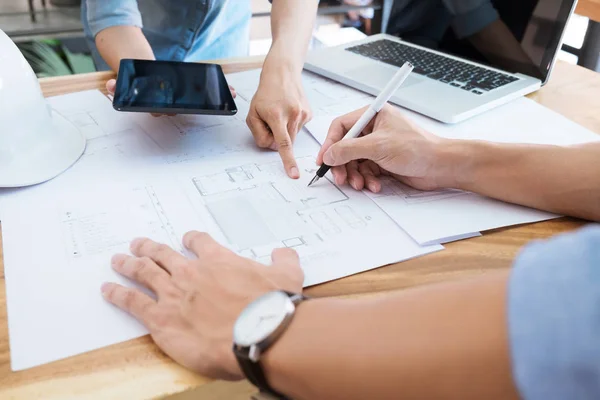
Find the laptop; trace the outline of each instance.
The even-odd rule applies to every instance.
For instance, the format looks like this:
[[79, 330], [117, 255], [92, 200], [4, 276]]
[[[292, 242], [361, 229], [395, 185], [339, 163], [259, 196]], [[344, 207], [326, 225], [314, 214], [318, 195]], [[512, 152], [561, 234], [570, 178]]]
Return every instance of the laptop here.
[[[389, 30], [397, 29], [402, 38], [386, 34], [380, 34], [340, 46], [309, 51], [305, 65], [305, 69], [376, 96], [400, 67], [407, 61], [415, 66], [414, 71], [390, 102], [446, 123], [457, 123], [535, 91], [548, 82], [557, 55], [561, 48], [566, 26], [578, 0], [486, 0], [478, 3], [488, 3], [488, 23], [482, 23], [482, 15], [471, 12], [473, 20], [469, 20], [469, 14], [455, 16], [447, 9], [452, 1], [432, 0], [395, 0], [399, 3], [406, 3], [410, 9], [391, 16]], [[480, 30], [461, 36], [457, 32], [465, 34], [476, 27]], [[405, 13], [411, 21], [401, 21]], [[422, 6], [429, 2], [432, 7]], [[421, 12], [414, 12], [421, 7]]]

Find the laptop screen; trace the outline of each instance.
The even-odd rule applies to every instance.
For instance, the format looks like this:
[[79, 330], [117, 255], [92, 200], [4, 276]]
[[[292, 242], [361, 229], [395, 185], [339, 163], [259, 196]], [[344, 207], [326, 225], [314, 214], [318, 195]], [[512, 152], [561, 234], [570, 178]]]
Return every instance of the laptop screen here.
[[519, 72], [546, 81], [554, 58], [556, 54], [569, 17], [576, 0], [394, 0], [387, 29], [388, 33], [401, 37], [403, 40], [475, 61], [513, 73]]

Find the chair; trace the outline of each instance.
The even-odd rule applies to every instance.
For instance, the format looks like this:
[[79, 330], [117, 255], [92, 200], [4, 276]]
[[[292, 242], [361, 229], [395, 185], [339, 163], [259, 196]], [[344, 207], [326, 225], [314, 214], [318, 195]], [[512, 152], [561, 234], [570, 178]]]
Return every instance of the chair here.
[[579, 15], [589, 18], [589, 23], [583, 44], [580, 50], [571, 46], [563, 45], [564, 50], [579, 57], [578, 64], [584, 67], [595, 71], [600, 72], [600, 0], [579, 0], [578, 6], [575, 12]]
[[[30, 17], [32, 22], [36, 22], [36, 16], [35, 9], [34, 0], [28, 0], [29, 9]], [[42, 5], [45, 11], [47, 9], [46, 2], [46, 0], [41, 0]]]

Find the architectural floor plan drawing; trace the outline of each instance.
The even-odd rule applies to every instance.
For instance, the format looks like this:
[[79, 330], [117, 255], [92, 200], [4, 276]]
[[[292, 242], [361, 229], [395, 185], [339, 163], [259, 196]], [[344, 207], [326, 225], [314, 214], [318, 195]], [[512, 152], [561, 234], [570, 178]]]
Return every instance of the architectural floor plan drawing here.
[[382, 184], [382, 190], [378, 193], [367, 193], [371, 198], [376, 199], [393, 196], [404, 201], [407, 204], [417, 204], [440, 200], [446, 199], [458, 196], [467, 195], [469, 194], [463, 191], [451, 189], [447, 189], [428, 191], [424, 191], [413, 188], [398, 181], [392, 178], [384, 177], [381, 182]]
[[[279, 247], [293, 247], [302, 254], [309, 255], [320, 251], [330, 237], [345, 234], [349, 231], [367, 229], [371, 217], [353, 209], [354, 204], [347, 194], [327, 179], [323, 179], [319, 185], [308, 188], [304, 179], [292, 180], [286, 176], [279, 161], [262, 164], [249, 164], [227, 168], [218, 173], [194, 177], [193, 183], [208, 212], [232, 247], [241, 254], [268, 263], [272, 249]], [[305, 157], [297, 160], [305, 177], [313, 176], [315, 169], [314, 157]]]
[[[129, 246], [133, 239], [143, 236], [168, 245], [193, 259], [195, 255], [181, 246], [183, 234], [192, 230], [207, 232], [220, 243], [263, 264], [271, 264], [272, 249], [284, 247], [295, 249], [300, 257], [306, 287], [440, 250], [440, 246], [420, 247], [365, 194], [322, 178], [315, 186], [307, 187], [317, 168], [314, 158], [319, 145], [304, 131], [296, 138], [294, 149], [301, 173], [299, 181], [286, 176], [278, 153], [258, 149], [245, 122], [248, 105], [242, 98], [235, 99], [239, 112], [235, 117], [187, 116], [154, 118], [146, 115], [114, 112], [109, 101], [97, 91], [51, 99], [52, 105], [87, 134], [88, 144], [85, 154], [73, 167], [54, 180], [31, 188], [6, 193], [2, 198], [2, 225], [12, 370], [24, 369], [144, 335], [148, 332], [140, 323], [103, 300], [100, 289], [103, 282], [114, 282], [151, 292], [114, 271], [110, 262], [114, 254], [130, 252]], [[106, 114], [103, 119], [91, 112], [96, 108]]]
[[275, 248], [288, 247], [297, 251], [305, 274], [305, 286], [312, 285], [340, 277], [341, 271], [362, 271], [377, 264], [395, 262], [399, 255], [405, 259], [409, 254], [436, 251], [442, 247], [420, 247], [413, 241], [365, 194], [352, 189], [338, 187], [327, 176], [311, 187], [306, 186], [318, 169], [313, 156], [301, 156], [296, 158], [302, 176], [295, 181], [287, 176], [280, 160], [235, 164], [214, 166], [210, 173], [199, 174], [182, 180], [192, 184], [186, 190], [187, 196], [197, 203], [197, 211], [210, 228], [209, 232], [239, 254], [265, 264], [271, 264], [271, 253]]
[[131, 189], [126, 199], [109, 199], [103, 198], [94, 204], [87, 203], [78, 203], [62, 204], [59, 213], [59, 217], [66, 246], [68, 258], [75, 261], [84, 260], [89, 261], [89, 257], [120, 252], [127, 252], [129, 244], [134, 237], [149, 237], [161, 243], [165, 243], [176, 249], [181, 250], [180, 242], [161, 202], [156, 192], [152, 186]]
[[[229, 156], [247, 151], [253, 143], [252, 135], [245, 122], [240, 115], [232, 116], [179, 115], [172, 117], [153, 118], [145, 116], [138, 119], [140, 126], [159, 148], [167, 163], [176, 164], [199, 161], [208, 158]], [[237, 99], [236, 103], [240, 109], [246, 106], [243, 99]]]
[[114, 177], [118, 177], [124, 169], [131, 173], [138, 169], [147, 169], [163, 164], [162, 160], [164, 157], [160, 150], [152, 140], [138, 127], [136, 130], [130, 129], [117, 133], [92, 139], [88, 139], [85, 151], [78, 163], [73, 168], [73, 172], [78, 173], [87, 174], [88, 178], [92, 174], [100, 177], [110, 175]]
[[83, 132], [87, 139], [91, 139], [109, 135], [137, 127], [135, 121], [128, 114], [118, 112], [112, 108], [111, 101], [98, 90], [90, 90], [49, 98], [48, 101], [52, 108], [69, 120]]

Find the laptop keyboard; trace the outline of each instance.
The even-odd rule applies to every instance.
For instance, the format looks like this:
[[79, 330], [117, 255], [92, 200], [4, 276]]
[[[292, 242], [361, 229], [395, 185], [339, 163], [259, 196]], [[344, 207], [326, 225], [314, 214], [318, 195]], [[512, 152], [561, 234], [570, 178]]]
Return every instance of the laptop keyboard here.
[[519, 78], [487, 69], [400, 43], [389, 40], [383, 39], [347, 48], [348, 51], [376, 60], [395, 66], [400, 67], [407, 61], [413, 64], [415, 73], [450, 85], [480, 95], [519, 80]]

